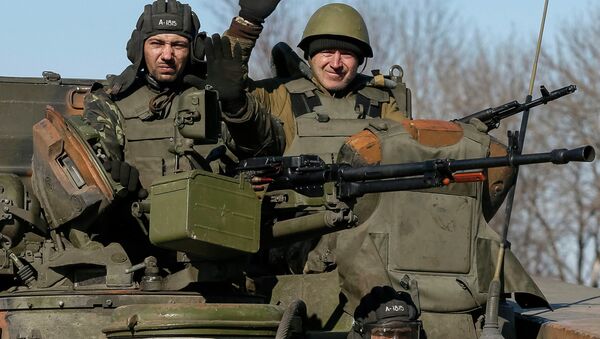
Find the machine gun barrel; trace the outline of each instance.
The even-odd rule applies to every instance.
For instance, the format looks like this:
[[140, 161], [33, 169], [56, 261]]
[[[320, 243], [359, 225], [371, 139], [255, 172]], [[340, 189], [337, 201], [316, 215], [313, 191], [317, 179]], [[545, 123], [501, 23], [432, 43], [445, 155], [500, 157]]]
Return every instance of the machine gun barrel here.
[[573, 93], [577, 89], [575, 85], [570, 85], [550, 92], [543, 86], [540, 88], [542, 96], [529, 102], [524, 103], [520, 103], [517, 101], [512, 101], [499, 106], [486, 109], [456, 120], [460, 122], [467, 123], [472, 119], [475, 118], [485, 123], [489, 131], [498, 127], [501, 120], [526, 110], [557, 99], [563, 96]]
[[591, 162], [595, 157], [595, 149], [591, 146], [585, 146], [575, 149], [556, 149], [546, 153], [537, 153], [533, 154], [459, 160], [443, 159], [438, 159], [415, 163], [360, 167], [358, 168], [345, 167], [338, 170], [338, 196], [342, 199], [357, 197], [369, 193], [387, 192], [422, 189], [445, 186], [453, 182], [472, 182], [481, 181], [485, 179], [482, 173], [456, 173], [456, 172], [498, 167], [523, 165], [541, 163], [565, 164], [572, 161]]
[[317, 155], [310, 155], [250, 158], [240, 162], [239, 170], [257, 177], [261, 183], [267, 177], [273, 188], [303, 188], [322, 185], [327, 182], [335, 182], [339, 199], [358, 197], [370, 193], [422, 189], [442, 186], [454, 182], [473, 182], [485, 180], [483, 173], [461, 172], [479, 170], [496, 167], [513, 166], [542, 163], [565, 164], [572, 161], [591, 162], [595, 157], [595, 149], [591, 146], [585, 146], [574, 149], [556, 149], [549, 152], [520, 155], [516, 154], [500, 157], [477, 158], [460, 160], [446, 159], [437, 159], [420, 162], [358, 167], [336, 164], [327, 166]]
[[434, 171], [451, 173], [458, 171], [471, 170], [496, 167], [513, 166], [540, 163], [544, 163], [565, 164], [572, 161], [587, 162], [591, 162], [595, 157], [595, 151], [593, 147], [589, 145], [569, 150], [567, 149], [556, 149], [549, 152], [519, 155], [458, 160], [446, 159], [438, 159], [415, 163], [399, 164], [359, 167], [355, 168], [349, 167], [340, 168], [339, 172], [339, 176], [342, 181], [361, 181], [407, 177], [421, 175]]

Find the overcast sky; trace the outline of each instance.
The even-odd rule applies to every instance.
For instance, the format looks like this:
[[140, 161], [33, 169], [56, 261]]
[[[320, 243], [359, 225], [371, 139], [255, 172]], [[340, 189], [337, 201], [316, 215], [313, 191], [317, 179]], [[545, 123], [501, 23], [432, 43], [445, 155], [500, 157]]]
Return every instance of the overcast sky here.
[[[14, 0], [2, 2], [3, 17], [0, 23], [3, 45], [0, 60], [0, 76], [40, 76], [43, 70], [56, 71], [66, 78], [102, 78], [109, 73], [119, 73], [128, 63], [125, 53], [125, 45], [146, 1], [138, 0], [113, 0], [93, 1], [71, 0]], [[537, 36], [544, 0], [447, 0], [465, 19], [482, 32], [484, 37], [490, 41], [505, 38], [512, 34], [518, 38]], [[590, 0], [550, 0], [544, 43], [551, 43], [558, 30], [559, 24], [567, 20], [575, 20], [585, 13], [586, 6], [594, 3]], [[188, 0], [202, 21], [202, 29], [210, 33], [222, 32], [230, 22], [218, 22], [201, 10], [211, 4], [211, 0]], [[318, 0], [281, 0], [296, 2], [301, 6], [317, 7], [330, 1]], [[231, 17], [237, 13], [223, 13]]]

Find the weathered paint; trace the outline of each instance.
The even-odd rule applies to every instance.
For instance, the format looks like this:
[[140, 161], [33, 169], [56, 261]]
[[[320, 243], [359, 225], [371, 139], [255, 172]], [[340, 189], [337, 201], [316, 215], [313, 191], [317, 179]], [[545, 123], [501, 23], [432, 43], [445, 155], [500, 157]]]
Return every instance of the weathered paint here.
[[581, 339], [600, 338], [600, 289], [587, 287], [561, 282], [555, 280], [538, 278], [536, 281], [552, 305], [554, 311], [540, 310], [520, 310], [520, 328], [527, 327], [529, 336], [536, 335], [536, 339]]

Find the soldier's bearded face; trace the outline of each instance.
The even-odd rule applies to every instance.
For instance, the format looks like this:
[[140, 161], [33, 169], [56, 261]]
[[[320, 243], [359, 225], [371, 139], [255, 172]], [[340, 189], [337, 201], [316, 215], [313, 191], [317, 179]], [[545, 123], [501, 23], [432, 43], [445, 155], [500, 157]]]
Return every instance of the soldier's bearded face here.
[[329, 91], [337, 91], [345, 89], [352, 81], [356, 76], [359, 63], [358, 57], [349, 51], [333, 49], [335, 50], [324, 50], [317, 53], [310, 59], [309, 63], [317, 80]]
[[190, 44], [187, 38], [174, 34], [168, 34], [159, 34], [149, 37], [144, 43], [144, 55], [147, 71], [153, 78], [159, 82], [174, 82], [182, 73], [188, 60], [190, 52]]

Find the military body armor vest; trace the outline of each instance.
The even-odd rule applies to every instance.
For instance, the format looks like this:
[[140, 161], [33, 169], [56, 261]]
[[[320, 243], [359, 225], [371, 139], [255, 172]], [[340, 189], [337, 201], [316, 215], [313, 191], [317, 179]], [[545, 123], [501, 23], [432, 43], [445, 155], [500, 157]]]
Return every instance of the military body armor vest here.
[[139, 170], [141, 183], [145, 187], [150, 187], [154, 179], [164, 175], [192, 169], [198, 166], [192, 160], [187, 151], [192, 150], [194, 139], [183, 138], [176, 123], [180, 111], [189, 110], [184, 106], [189, 103], [183, 102], [182, 98], [198, 90], [194, 88], [190, 88], [179, 94], [167, 105], [160, 116], [150, 111], [149, 103], [157, 94], [146, 86], [142, 86], [130, 95], [121, 100], [115, 101], [122, 115], [125, 139], [124, 152], [124, 159]]
[[[466, 312], [480, 307], [485, 304], [488, 287], [493, 274], [500, 238], [485, 222], [482, 211], [482, 183], [463, 183], [425, 190], [382, 193], [373, 211], [359, 227], [338, 233], [336, 244], [336, 256], [343, 289], [349, 297], [351, 306], [374, 286], [389, 285], [401, 290], [413, 280], [417, 282], [421, 309], [431, 312]], [[407, 121], [401, 124], [380, 122], [369, 128], [381, 141], [381, 158], [383, 164], [425, 161], [436, 158], [462, 159], [488, 156], [490, 137], [478, 131], [474, 126], [447, 122]], [[517, 301], [523, 301], [531, 305], [546, 306], [543, 295], [510, 251], [505, 256], [504, 276], [505, 292], [516, 292]]]
[[344, 98], [335, 98], [326, 95], [319, 90], [313, 82], [305, 78], [299, 78], [285, 84], [286, 88], [290, 94], [296, 127], [296, 135], [291, 145], [287, 146], [286, 155], [296, 155], [305, 153], [318, 154], [325, 162], [330, 163], [334, 161], [341, 146], [347, 137], [361, 131], [368, 126], [368, 118], [381, 118], [381, 105], [391, 100], [388, 92], [374, 87], [367, 86], [361, 89], [356, 93]]

